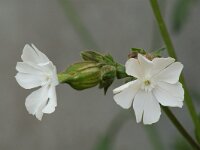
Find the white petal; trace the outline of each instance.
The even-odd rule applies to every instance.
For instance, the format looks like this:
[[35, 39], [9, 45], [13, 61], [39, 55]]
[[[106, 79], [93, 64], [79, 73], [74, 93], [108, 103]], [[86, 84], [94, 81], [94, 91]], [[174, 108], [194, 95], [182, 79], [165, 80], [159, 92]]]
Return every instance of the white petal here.
[[161, 113], [160, 107], [158, 102], [157, 101], [153, 96], [151, 92], [145, 92], [144, 90], [140, 90], [136, 95], [133, 103], [133, 107], [136, 117], [136, 121], [137, 123], [141, 122], [143, 115], [143, 123], [146, 124], [151, 124], [157, 122], [159, 120]]
[[48, 113], [49, 114], [55, 111], [55, 107], [57, 106], [57, 99], [55, 86], [52, 85], [49, 90], [48, 96], [49, 94], [48, 98], [49, 96], [49, 100], [47, 104], [42, 111], [44, 113]]
[[142, 94], [143, 94], [144, 91], [140, 90], [139, 90], [135, 96], [133, 103], [133, 107], [135, 114], [136, 117], [136, 121], [137, 123], [141, 122], [144, 110], [145, 99], [144, 99]]
[[155, 98], [151, 92], [148, 93], [146, 98], [148, 98], [145, 103], [144, 107], [143, 122], [145, 124], [151, 124], [157, 122], [159, 120], [161, 113], [161, 111], [160, 106], [158, 102]]
[[157, 87], [153, 89], [153, 93], [156, 98], [158, 102], [164, 106], [178, 107], [182, 107], [183, 105], [183, 100], [182, 98], [173, 96], [173, 95], [165, 90], [158, 86], [159, 87]]
[[42, 119], [42, 115], [43, 115], [42, 109], [44, 108], [47, 103], [48, 99], [48, 90], [49, 90], [48, 86], [44, 86], [39, 89], [31, 93], [26, 99], [25, 105], [27, 109], [28, 112], [33, 115], [37, 115], [35, 116], [40, 120]]
[[16, 70], [20, 72], [21, 73], [31, 74], [40, 75], [44, 74], [44, 72], [41, 67], [34, 65], [29, 64], [25, 62], [18, 62], [16, 66]]
[[46, 76], [40, 75], [36, 75], [21, 73], [17, 73], [17, 75], [15, 77], [17, 81], [20, 86], [26, 89], [29, 89], [37, 87], [43, 85], [47, 82], [47, 80]]
[[151, 76], [151, 72], [153, 67], [153, 62], [149, 60], [144, 56], [140, 54], [138, 54], [138, 58], [140, 65], [141, 69], [142, 67], [143, 73], [145, 76], [146, 77], [147, 77]]
[[142, 69], [140, 64], [138, 60], [133, 58], [131, 58], [128, 60], [127, 61], [125, 65], [126, 71], [127, 74], [137, 78], [140, 78], [141, 77], [143, 73], [141, 69]]
[[41, 61], [41, 63], [49, 62], [49, 60], [47, 56], [43, 53], [33, 44], [31, 44], [31, 45], [39, 56]]
[[133, 81], [131, 81], [126, 83], [119, 87], [114, 89], [113, 92], [113, 94], [116, 94], [124, 90], [130, 86], [130, 85], [135, 84], [133, 83], [137, 81], [135, 80]]
[[171, 95], [175, 97], [179, 97], [181, 102], [182, 101], [184, 100], [184, 90], [181, 83], [179, 82], [175, 84], [171, 84], [164, 82], [159, 82], [157, 83], [159, 87], [160, 87], [170, 94]]
[[57, 76], [57, 72], [56, 68], [50, 60], [47, 64], [41, 66], [46, 73], [47, 75], [48, 73], [51, 77], [51, 81], [52, 83], [51, 84], [55, 85], [55, 86], [59, 84], [58, 77]]
[[164, 69], [175, 61], [175, 59], [170, 57], [166, 58], [154, 58], [152, 61], [154, 65], [153, 69], [153, 73], [151, 74], [155, 74], [158, 73], [162, 70]]
[[173, 84], [177, 83], [179, 79], [179, 77], [183, 68], [183, 66], [180, 62], [176, 62], [174, 63], [173, 63], [169, 66], [163, 70], [158, 74], [154, 77], [157, 81], [162, 81]]
[[42, 63], [46, 63], [50, 60], [44, 55], [46, 54], [44, 54], [37, 49], [35, 49], [29, 45], [27, 44], [26, 44], [23, 50], [22, 56], [21, 57], [24, 62], [38, 64]]
[[113, 99], [114, 97], [115, 102], [123, 108], [126, 109], [130, 108], [134, 97], [139, 87], [138, 85], [138, 81], [136, 80], [133, 82], [132, 82], [129, 86], [119, 93], [115, 95], [114, 95]]

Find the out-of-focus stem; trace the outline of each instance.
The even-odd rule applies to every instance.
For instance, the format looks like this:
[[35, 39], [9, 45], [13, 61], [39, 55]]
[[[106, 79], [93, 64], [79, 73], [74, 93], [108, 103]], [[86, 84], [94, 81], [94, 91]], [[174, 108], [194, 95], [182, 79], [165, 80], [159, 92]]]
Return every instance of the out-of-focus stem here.
[[171, 121], [179, 131], [191, 145], [194, 149], [199, 150], [200, 150], [200, 148], [198, 144], [196, 142], [188, 133], [181, 124], [170, 110], [168, 107], [162, 107], [163, 111], [164, 111]]
[[[153, 10], [154, 14], [155, 17], [160, 30], [160, 32], [162, 36], [164, 42], [167, 48], [169, 55], [174, 58], [177, 59], [177, 58], [172, 42], [167, 29], [164, 21], [161, 14], [158, 2], [156, 1], [158, 0], [150, 0], [151, 6]], [[183, 85], [183, 87], [185, 91], [185, 101], [188, 109], [192, 118], [194, 124], [197, 131], [198, 136], [200, 136], [200, 122], [194, 106], [192, 100], [192, 99], [189, 94], [188, 90], [185, 83], [183, 75], [181, 75], [180, 80]]]
[[79, 36], [83, 43], [87, 48], [96, 49], [98, 49], [98, 45], [97, 44], [94, 40], [94, 39], [89, 31], [86, 27], [81, 19], [78, 14], [76, 10], [72, 4], [70, 0], [60, 0], [61, 3], [64, 8], [65, 11], [68, 18], [79, 35]]

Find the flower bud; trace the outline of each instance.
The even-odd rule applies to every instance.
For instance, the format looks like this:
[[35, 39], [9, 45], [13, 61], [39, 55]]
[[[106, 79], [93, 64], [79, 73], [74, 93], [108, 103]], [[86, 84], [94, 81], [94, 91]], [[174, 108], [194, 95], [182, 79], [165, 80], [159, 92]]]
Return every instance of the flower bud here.
[[73, 64], [67, 68], [67, 70], [59, 74], [58, 75], [59, 81], [62, 83], [67, 83], [73, 88], [77, 90], [81, 90], [93, 87], [97, 85], [100, 81], [101, 77], [101, 71], [100, 73], [101, 64], [95, 62], [89, 61], [83, 61], [85, 62], [80, 62]]
[[82, 56], [83, 60], [88, 61], [92, 61], [106, 65], [115, 65], [116, 63], [111, 55], [107, 54], [106, 55], [98, 53], [99, 52], [91, 51], [85, 51], [81, 52], [81, 58]]
[[83, 60], [88, 61], [103, 62], [104, 57], [103, 59], [104, 56], [97, 52], [91, 51], [84, 51], [82, 52], [81, 53], [81, 58], [82, 56]]

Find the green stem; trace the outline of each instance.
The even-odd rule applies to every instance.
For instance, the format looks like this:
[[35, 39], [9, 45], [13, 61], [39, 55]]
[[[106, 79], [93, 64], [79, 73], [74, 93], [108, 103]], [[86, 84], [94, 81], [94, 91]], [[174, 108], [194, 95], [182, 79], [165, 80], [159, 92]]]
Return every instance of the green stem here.
[[[153, 10], [155, 18], [156, 18], [158, 26], [159, 26], [160, 32], [162, 36], [164, 42], [168, 51], [169, 55], [170, 56], [176, 59], [177, 59], [177, 57], [171, 40], [167, 29], [164, 21], [161, 14], [157, 0], [150, 0], [151, 6]], [[185, 101], [188, 109], [192, 118], [194, 124], [197, 131], [197, 136], [200, 137], [200, 122], [194, 106], [192, 100], [192, 99], [189, 94], [189, 92], [185, 83], [183, 75], [181, 75], [180, 80], [182, 84], [185, 91]]]
[[176, 127], [179, 131], [191, 145], [194, 149], [199, 150], [200, 150], [200, 147], [199, 146], [195, 141], [188, 133], [181, 124], [170, 110], [168, 107], [162, 107], [163, 111], [164, 111], [171, 121]]
[[158, 4], [157, 0], [150, 0], [152, 9], [153, 9], [154, 14], [157, 21], [158, 27], [159, 25], [160, 32], [162, 36], [163, 40], [165, 43], [167, 49], [170, 56], [176, 59], [177, 59], [177, 58], [173, 45], [168, 32], [164, 21], [161, 15], [160, 9]]

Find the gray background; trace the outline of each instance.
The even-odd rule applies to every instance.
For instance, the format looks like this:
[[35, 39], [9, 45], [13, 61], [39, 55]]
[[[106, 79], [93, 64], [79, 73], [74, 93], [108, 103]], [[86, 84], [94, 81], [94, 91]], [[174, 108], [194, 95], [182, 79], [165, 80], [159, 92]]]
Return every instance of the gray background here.
[[[15, 67], [20, 58], [23, 48], [26, 43], [33, 43], [52, 60], [57, 67], [58, 71], [62, 71], [68, 65], [80, 59], [79, 52], [86, 49], [94, 48], [85, 45], [81, 39], [78, 33], [68, 18], [61, 4], [58, 0], [0, 0], [0, 84], [0, 149], [3, 150], [64, 150], [89, 150], [93, 149], [99, 138], [105, 133], [107, 128], [115, 115], [122, 110], [113, 100], [112, 95], [112, 89], [120, 85], [120, 82], [115, 83], [109, 90], [107, 96], [104, 96], [102, 91], [96, 88], [90, 89], [80, 92], [74, 90], [67, 85], [59, 85], [57, 88], [58, 106], [53, 114], [44, 116], [41, 122], [34, 117], [28, 114], [25, 108], [24, 103], [26, 96], [31, 93], [31, 90], [24, 90], [17, 84], [14, 77], [16, 73]], [[155, 27], [153, 15], [148, 1], [144, 0], [71, 0], [73, 5], [78, 12], [81, 19], [99, 46], [99, 51], [111, 53], [119, 62], [124, 63], [127, 58], [127, 54], [131, 47], [141, 47], [145, 49], [152, 49], [152, 34], [158, 30], [151, 30]], [[199, 75], [200, 71], [199, 63], [200, 51], [200, 2], [193, 8], [189, 19], [181, 33], [177, 35], [172, 34], [173, 39], [178, 55], [179, 59], [184, 65], [184, 72], [189, 87], [193, 90], [195, 89], [199, 91], [200, 85]], [[131, 121], [128, 121], [119, 132], [114, 145], [114, 150], [149, 150], [153, 149], [147, 137], [142, 124], [135, 124], [134, 113]], [[175, 139], [171, 138], [179, 135], [166, 116], [162, 114], [160, 121], [154, 125], [159, 131], [164, 145], [171, 145]], [[191, 133], [193, 129], [191, 119], [188, 117], [186, 108], [183, 109], [175, 109], [177, 116]], [[166, 18], [170, 28], [170, 22], [169, 24], [173, 0], [168, 0], [166, 7]], [[159, 48], [163, 44], [153, 45], [154, 48]]]

